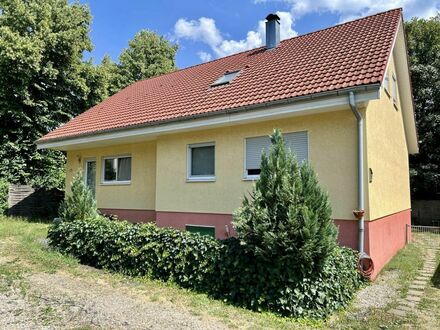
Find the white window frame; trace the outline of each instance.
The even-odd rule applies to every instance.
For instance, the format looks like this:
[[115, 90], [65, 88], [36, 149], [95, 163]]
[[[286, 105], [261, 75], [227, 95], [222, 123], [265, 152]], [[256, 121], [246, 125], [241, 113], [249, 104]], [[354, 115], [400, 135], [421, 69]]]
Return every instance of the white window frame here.
[[[216, 149], [215, 142], [207, 142], [203, 143], [187, 144], [187, 182], [212, 182], [216, 180], [216, 174], [215, 176], [216, 170], [216, 157], [215, 152], [216, 154]], [[192, 160], [192, 155], [191, 151], [193, 148], [204, 147], [208, 147], [213, 145], [214, 149], [214, 175], [210, 176], [192, 176], [191, 174]]]
[[[243, 181], [255, 181], [259, 179], [260, 178], [260, 174], [256, 175], [248, 175], [247, 172], [247, 162], [246, 152], [247, 148], [246, 143], [247, 143], [247, 139], [250, 138], [262, 137], [264, 135], [260, 135], [256, 136], [248, 136], [244, 138], [243, 149], [243, 159], [244, 157], [243, 164], [244, 168], [243, 169]], [[306, 132], [307, 134], [307, 154], [310, 155], [309, 130], [300, 130], [298, 131], [294, 131], [282, 133], [283, 135], [286, 134], [302, 132]], [[307, 160], [309, 161], [309, 155]]]
[[122, 155], [106, 156], [102, 157], [101, 168], [101, 185], [127, 185], [131, 184], [131, 180], [117, 181], [119, 180], [105, 180], [105, 160], [110, 159], [131, 158], [131, 169], [130, 167], [131, 174], [131, 178], [133, 173], [132, 169], [133, 165], [133, 159], [131, 154], [126, 154]]

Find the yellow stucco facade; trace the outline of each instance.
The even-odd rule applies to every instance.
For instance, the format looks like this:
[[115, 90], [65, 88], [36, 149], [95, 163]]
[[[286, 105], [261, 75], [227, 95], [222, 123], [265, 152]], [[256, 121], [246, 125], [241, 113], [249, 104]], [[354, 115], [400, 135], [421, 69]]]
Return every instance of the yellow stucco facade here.
[[[109, 147], [68, 151], [67, 182], [71, 182], [72, 177], [78, 170], [83, 168], [86, 160], [92, 158], [97, 160], [96, 196], [99, 208], [144, 209], [160, 211], [212, 213], [230, 214], [241, 205], [242, 198], [252, 187], [253, 181], [244, 179], [244, 170], [245, 138], [270, 134], [274, 128], [279, 128], [284, 132], [308, 131], [309, 160], [315, 170], [324, 189], [328, 191], [333, 207], [333, 217], [337, 219], [353, 219], [351, 211], [357, 204], [356, 185], [356, 121], [349, 108], [329, 113], [242, 125], [233, 126], [200, 131], [162, 136], [151, 142], [121, 145]], [[215, 142], [215, 182], [187, 182], [187, 148], [190, 143]], [[117, 185], [108, 185], [101, 182], [103, 157], [123, 155], [132, 155], [132, 179], [130, 184]]]
[[[218, 213], [230, 214], [233, 210], [240, 206], [243, 196], [252, 188], [253, 182], [244, 178], [245, 138], [268, 135], [276, 128], [280, 128], [284, 133], [300, 131], [307, 131], [309, 143], [309, 160], [315, 169], [324, 188], [329, 191], [333, 207], [333, 217], [343, 219], [352, 217], [351, 210], [356, 204], [356, 181], [352, 179], [356, 176], [356, 158], [352, 151], [356, 147], [355, 140], [356, 134], [354, 117], [349, 110], [345, 110], [332, 113], [301, 117], [194, 132], [160, 137], [157, 141], [157, 180], [156, 211], [164, 211]], [[187, 146], [192, 143], [215, 142], [215, 182], [187, 182]]]
[[[381, 97], [379, 100], [370, 101], [366, 114], [366, 142], [367, 168], [369, 180], [367, 192], [368, 192], [370, 219], [377, 219], [404, 210], [411, 209], [410, 192], [409, 171], [408, 152], [399, 94], [398, 85], [397, 83], [397, 97], [396, 102], [393, 101], [392, 82], [393, 76], [397, 78], [396, 67], [392, 56], [388, 66], [388, 71], [390, 86], [387, 91], [382, 86]], [[372, 173], [371, 178], [370, 168]]]
[[[141, 143], [122, 145], [100, 148], [74, 150], [67, 152], [66, 185], [66, 190], [69, 191], [69, 187], [73, 177], [79, 170], [84, 171], [85, 161], [89, 159], [96, 159], [96, 198], [98, 208], [124, 209], [151, 210], [155, 210], [156, 184], [156, 144], [152, 142]], [[119, 155], [131, 155], [132, 161], [131, 182], [128, 184], [102, 184], [102, 175], [103, 157]]]

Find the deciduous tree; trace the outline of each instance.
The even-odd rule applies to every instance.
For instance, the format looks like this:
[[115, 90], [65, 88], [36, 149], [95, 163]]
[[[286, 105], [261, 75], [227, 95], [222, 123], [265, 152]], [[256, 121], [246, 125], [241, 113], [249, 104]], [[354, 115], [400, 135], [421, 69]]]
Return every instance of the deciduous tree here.
[[405, 24], [408, 38], [408, 46], [410, 61], [411, 76], [415, 107], [420, 151], [418, 155], [412, 156], [410, 160], [411, 168], [411, 178], [413, 197], [418, 198], [440, 198], [440, 14], [430, 19], [415, 18]]

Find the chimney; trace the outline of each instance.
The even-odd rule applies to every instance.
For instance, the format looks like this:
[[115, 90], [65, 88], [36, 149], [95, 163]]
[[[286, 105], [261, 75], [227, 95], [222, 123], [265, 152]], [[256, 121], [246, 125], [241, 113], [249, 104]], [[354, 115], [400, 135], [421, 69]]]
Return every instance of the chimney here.
[[267, 49], [271, 49], [277, 47], [280, 41], [280, 19], [278, 15], [274, 14], [269, 14], [266, 18], [266, 47]]

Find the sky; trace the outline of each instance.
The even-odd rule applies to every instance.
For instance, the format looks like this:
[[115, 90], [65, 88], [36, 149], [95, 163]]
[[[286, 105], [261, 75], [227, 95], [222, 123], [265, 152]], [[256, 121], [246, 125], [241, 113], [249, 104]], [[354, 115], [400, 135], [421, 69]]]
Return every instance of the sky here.
[[94, 45], [94, 51], [85, 54], [86, 59], [92, 58], [95, 63], [99, 63], [105, 54], [110, 55], [113, 60], [117, 61], [119, 55], [138, 31], [145, 29], [151, 30], [178, 44], [179, 48], [176, 57], [177, 67], [183, 68], [263, 45], [265, 41], [264, 18], [270, 13], [278, 13], [281, 21], [281, 40], [311, 32], [353, 19], [398, 7], [403, 7], [405, 20], [415, 17], [430, 18], [440, 11], [440, 0], [332, 0], [179, 0], [152, 1], [146, 0], [79, 0], [89, 6], [93, 17], [91, 28], [91, 38]]

